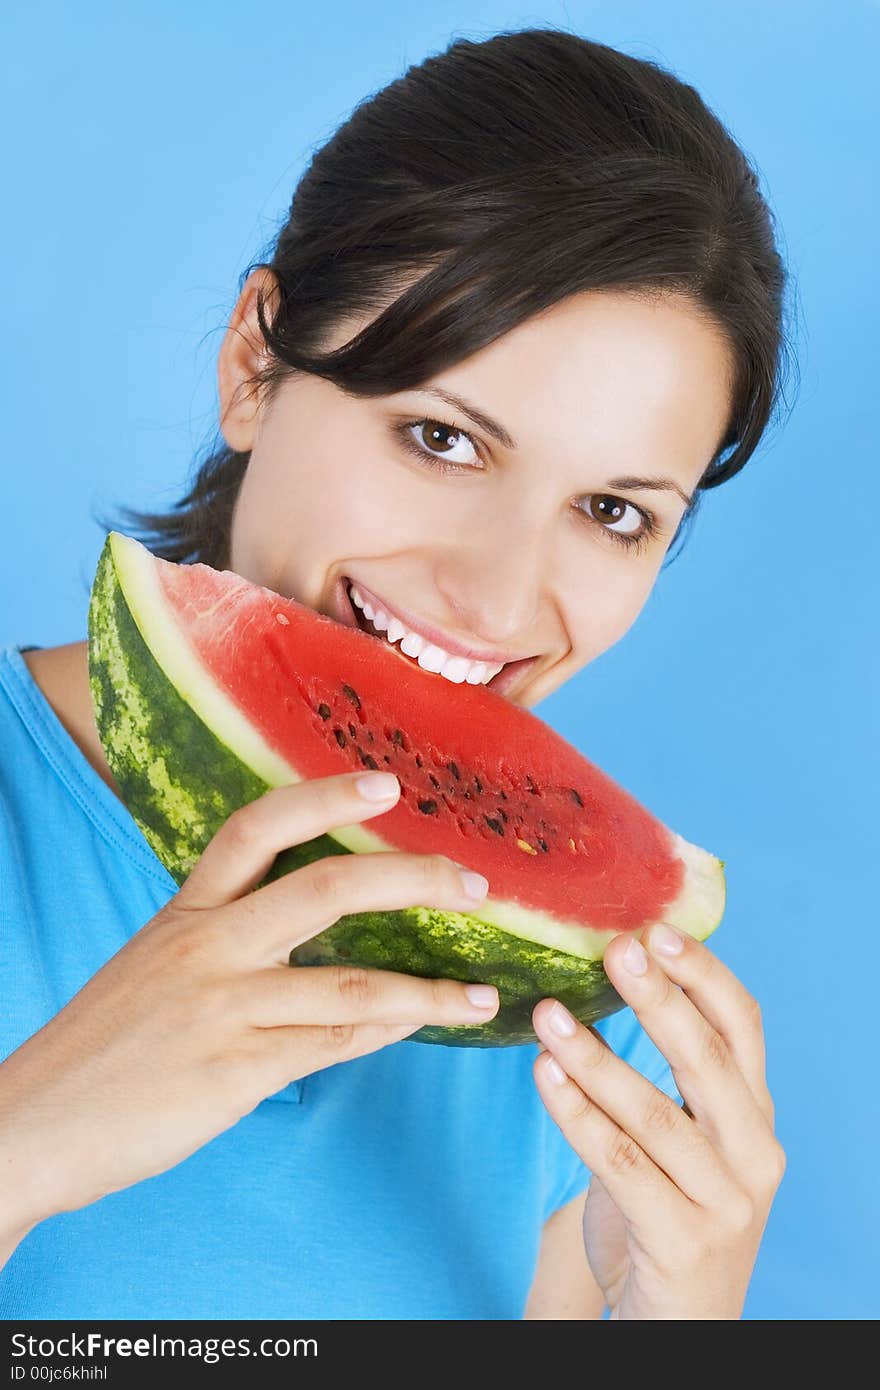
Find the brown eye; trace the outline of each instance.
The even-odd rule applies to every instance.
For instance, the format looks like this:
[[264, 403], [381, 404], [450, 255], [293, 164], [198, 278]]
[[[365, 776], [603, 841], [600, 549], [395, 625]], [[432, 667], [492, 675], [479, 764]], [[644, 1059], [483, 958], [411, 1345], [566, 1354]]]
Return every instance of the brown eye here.
[[[617, 534], [633, 536], [644, 526], [644, 516], [636, 507], [620, 498], [611, 495], [595, 494], [589, 496], [587, 509], [592, 519], [600, 523], [604, 528]], [[627, 512], [633, 514], [627, 522]], [[620, 526], [620, 522], [628, 523]]]
[[[473, 454], [473, 442], [467, 433], [440, 421], [428, 419], [416, 422], [415, 427], [421, 444], [430, 451], [438, 453], [440, 457], [444, 457], [453, 451], [462, 447], [464, 441], [465, 452], [469, 445]], [[461, 463], [467, 462], [467, 458], [457, 458], [452, 461]]]
[[479, 461], [479, 454], [472, 438], [468, 432], [434, 419], [424, 419], [405, 423], [394, 428], [405, 448], [425, 462], [442, 470], [460, 468], [468, 470]]
[[422, 442], [429, 448], [435, 449], [449, 447], [451, 438], [451, 445], [453, 449], [458, 441], [458, 433], [453, 428], [439, 422], [425, 421], [419, 423], [419, 432]]

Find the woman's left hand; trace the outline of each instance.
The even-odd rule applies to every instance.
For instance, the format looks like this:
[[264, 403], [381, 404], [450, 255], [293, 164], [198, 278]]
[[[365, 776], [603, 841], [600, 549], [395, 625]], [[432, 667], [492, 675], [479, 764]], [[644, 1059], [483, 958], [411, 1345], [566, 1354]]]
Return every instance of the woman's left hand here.
[[558, 1001], [543, 999], [533, 1010], [534, 1029], [545, 1048], [533, 1064], [536, 1082], [547, 1110], [593, 1175], [584, 1213], [584, 1241], [590, 1266], [614, 1319], [739, 1319], [771, 1205], [785, 1169], [785, 1155], [774, 1134], [774, 1109], [765, 1078], [765, 1052], [760, 1008], [735, 975], [700, 942], [655, 924], [642, 938], [646, 951], [628, 934], [617, 935], [605, 950], [604, 965], [610, 980], [669, 1062], [685, 1105], [683, 1109], [613, 1053], [598, 1033], [575, 1022]]

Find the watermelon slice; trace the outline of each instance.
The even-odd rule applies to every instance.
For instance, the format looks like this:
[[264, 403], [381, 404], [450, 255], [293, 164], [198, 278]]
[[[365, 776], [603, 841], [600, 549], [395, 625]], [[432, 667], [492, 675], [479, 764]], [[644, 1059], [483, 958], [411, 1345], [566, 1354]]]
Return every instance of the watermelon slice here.
[[349, 627], [226, 570], [164, 562], [133, 538], [110, 531], [99, 559], [89, 606], [89, 673], [96, 722], [106, 757], [131, 815], [174, 880], [181, 885], [211, 838], [234, 810], [274, 786], [368, 768], [394, 771], [402, 786], [397, 806], [367, 823], [343, 827], [279, 854], [263, 884], [321, 856], [394, 850], [439, 852], [487, 876], [490, 894], [473, 914], [424, 907], [347, 915], [292, 953], [291, 963], [348, 963], [496, 984], [501, 1008], [488, 1025], [420, 1029], [415, 1040], [482, 1047], [535, 1041], [530, 1010], [544, 996], [560, 997], [582, 1022], [592, 1023], [624, 1006], [601, 966], [604, 949], [613, 936], [663, 920], [702, 941], [718, 926], [724, 907], [723, 861], [674, 833], [537, 717], [484, 686], [447, 683], [357, 627]]

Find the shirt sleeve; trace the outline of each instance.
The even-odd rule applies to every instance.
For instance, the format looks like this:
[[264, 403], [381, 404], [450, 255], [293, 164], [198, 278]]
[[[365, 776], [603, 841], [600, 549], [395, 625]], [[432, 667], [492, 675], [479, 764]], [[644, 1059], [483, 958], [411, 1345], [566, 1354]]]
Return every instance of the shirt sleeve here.
[[[631, 1008], [627, 1007], [594, 1025], [617, 1055], [677, 1103], [681, 1104], [682, 1097], [677, 1089], [669, 1063], [647, 1034]], [[588, 1189], [592, 1172], [574, 1151], [561, 1131], [548, 1115], [551, 1133], [548, 1141], [551, 1154], [550, 1171], [552, 1175], [544, 1216], [545, 1222], [558, 1209]]]

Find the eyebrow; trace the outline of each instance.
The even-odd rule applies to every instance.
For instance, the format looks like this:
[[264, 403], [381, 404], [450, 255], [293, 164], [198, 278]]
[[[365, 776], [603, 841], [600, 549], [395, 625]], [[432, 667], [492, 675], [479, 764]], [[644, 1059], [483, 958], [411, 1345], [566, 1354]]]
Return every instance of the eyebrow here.
[[[517, 444], [505, 427], [478, 407], [461, 396], [441, 387], [415, 388], [414, 394], [428, 395], [443, 401], [466, 415], [504, 447], [512, 451], [517, 449]], [[629, 490], [673, 491], [690, 509], [694, 498], [687, 495], [673, 479], [662, 477], [643, 477], [632, 475], [626, 475], [609, 480], [607, 486]]]

